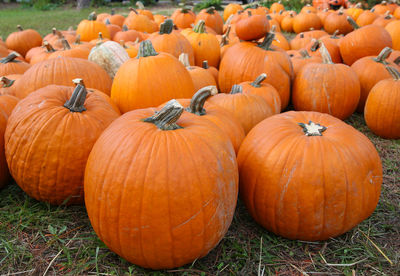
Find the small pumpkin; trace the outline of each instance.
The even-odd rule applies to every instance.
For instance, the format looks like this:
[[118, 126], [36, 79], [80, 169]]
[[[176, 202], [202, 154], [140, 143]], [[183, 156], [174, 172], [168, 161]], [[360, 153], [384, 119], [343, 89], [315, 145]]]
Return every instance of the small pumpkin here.
[[211, 72], [201, 67], [195, 66], [190, 66], [190, 65], [187, 53], [182, 53], [179, 57], [179, 61], [184, 65], [190, 74], [191, 77], [194, 85], [194, 90], [197, 91], [205, 87], [210, 86], [216, 86], [216, 82], [214, 77]]
[[0, 60], [0, 76], [3, 76], [13, 74], [22, 74], [26, 71], [31, 67], [28, 63], [16, 59], [19, 55], [18, 53], [14, 52], [13, 52], [7, 56], [1, 59]]
[[112, 25], [109, 19], [106, 19], [105, 23], [107, 28], [109, 31], [110, 35], [110, 39], [113, 39], [116, 33], [122, 30], [122, 28], [120, 26], [113, 24]]
[[141, 32], [152, 33], [158, 31], [159, 28], [157, 24], [148, 17], [145, 15], [141, 14], [136, 10], [132, 8], [131, 7], [131, 12], [125, 20], [123, 25], [127, 25], [128, 28], [134, 30]]
[[224, 8], [223, 17], [224, 21], [227, 21], [228, 17], [235, 14], [239, 11], [244, 9], [243, 8], [240, 4], [234, 3], [230, 3]]
[[99, 33], [101, 32], [104, 38], [110, 39], [110, 35], [109, 31], [104, 23], [100, 21], [97, 21], [97, 16], [95, 12], [92, 12], [89, 16], [87, 20], [82, 20], [79, 24], [76, 31], [77, 35], [80, 35], [80, 40], [88, 42], [97, 39]]
[[332, 34], [336, 32], [338, 34], [344, 34], [344, 35], [353, 31], [353, 27], [347, 20], [347, 16], [349, 16], [342, 11], [340, 11], [336, 13], [332, 13], [326, 17], [326, 18], [323, 25], [324, 26], [324, 30], [330, 34]]
[[379, 15], [371, 11], [367, 10], [366, 10], [362, 13], [361, 13], [357, 19], [355, 19], [358, 26], [362, 27], [365, 26], [372, 24], [376, 18], [378, 18]]
[[13, 50], [19, 53], [20, 55], [25, 56], [26, 53], [32, 48], [36, 47], [41, 46], [42, 42], [42, 38], [40, 34], [36, 31], [32, 29], [28, 29], [24, 30], [20, 25], [17, 26], [18, 30], [19, 31], [11, 33], [7, 38], [5, 42], [8, 49]]
[[201, 10], [197, 16], [194, 24], [198, 24], [199, 21], [203, 20], [205, 23], [205, 25], [211, 28], [218, 34], [222, 34], [223, 30], [223, 20], [221, 16], [218, 12], [214, 7], [209, 7], [209, 8]]
[[268, 32], [270, 28], [268, 20], [265, 16], [259, 15], [252, 15], [250, 11], [242, 13], [241, 18], [236, 24], [235, 28], [236, 34], [241, 40], [256, 40], [264, 37]]
[[291, 57], [291, 59], [293, 67], [294, 75], [294, 79], [298, 75], [301, 70], [306, 64], [313, 63], [321, 63], [322, 61], [322, 57], [319, 55], [315, 55], [311, 56], [307, 51], [307, 50], [304, 49], [299, 51], [299, 55]]
[[129, 30], [127, 26], [125, 25], [124, 25], [121, 31], [116, 33], [113, 39], [114, 41], [119, 42], [122, 40], [126, 42], [131, 41], [133, 42], [137, 40], [138, 39], [139, 41], [143, 40], [142, 34], [139, 32], [135, 30]]
[[293, 21], [293, 29], [296, 34], [303, 32], [308, 31], [311, 29], [317, 30], [321, 29], [322, 25], [322, 23], [319, 17], [315, 13], [307, 12], [303, 12], [305, 13], [300, 13], [296, 15]]
[[188, 8], [182, 8], [174, 11], [174, 12], [171, 16], [171, 18], [176, 26], [179, 28], [183, 29], [188, 28], [192, 28], [192, 23], [193, 25], [196, 19], [196, 14]]

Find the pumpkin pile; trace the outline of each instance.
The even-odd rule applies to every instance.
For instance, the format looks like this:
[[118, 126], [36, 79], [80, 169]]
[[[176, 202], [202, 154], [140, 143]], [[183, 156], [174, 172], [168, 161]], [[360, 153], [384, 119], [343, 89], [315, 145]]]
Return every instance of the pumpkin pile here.
[[[124, 16], [115, 12], [98, 14], [93, 12], [74, 29], [62, 30], [53, 29], [43, 38], [37, 31], [20, 27], [0, 43], [0, 171], [0, 188], [13, 180], [32, 198], [53, 204], [85, 204], [94, 231], [110, 249], [134, 264], [153, 269], [175, 268], [204, 256], [220, 242], [230, 226], [239, 194], [254, 220], [271, 232], [290, 239], [325, 240], [345, 233], [370, 216], [378, 203], [382, 181], [382, 164], [377, 151], [367, 137], [343, 121], [355, 112], [364, 113], [366, 124], [376, 134], [387, 139], [400, 139], [400, 7], [394, 4], [379, 4], [370, 11], [349, 3], [338, 9], [328, 5], [326, 1], [314, 1], [314, 6], [304, 6], [299, 12], [287, 10], [280, 2], [269, 6], [228, 4], [221, 13], [211, 7], [196, 13], [186, 7], [176, 9], [170, 17], [154, 14], [141, 5]], [[280, 30], [294, 33], [292, 39]]]

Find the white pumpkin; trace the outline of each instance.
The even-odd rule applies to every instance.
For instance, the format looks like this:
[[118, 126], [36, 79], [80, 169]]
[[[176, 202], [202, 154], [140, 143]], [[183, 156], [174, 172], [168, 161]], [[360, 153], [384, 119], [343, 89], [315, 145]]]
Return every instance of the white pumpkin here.
[[91, 51], [88, 58], [91, 61], [96, 63], [106, 70], [110, 77], [113, 79], [120, 66], [126, 61], [130, 59], [129, 55], [125, 50], [119, 43], [112, 41], [106, 41], [95, 46]]

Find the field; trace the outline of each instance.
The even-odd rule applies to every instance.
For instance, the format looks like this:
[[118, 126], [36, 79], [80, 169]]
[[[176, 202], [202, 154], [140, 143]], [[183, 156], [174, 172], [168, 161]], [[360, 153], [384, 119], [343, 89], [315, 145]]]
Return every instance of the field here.
[[[30, 198], [14, 183], [0, 191], [0, 275], [156, 275], [298, 275], [399, 275], [400, 268], [400, 140], [384, 140], [371, 133], [366, 126], [362, 115], [355, 114], [346, 121], [369, 137], [375, 145], [382, 159], [384, 176], [381, 197], [377, 208], [371, 217], [349, 232], [339, 237], [321, 242], [307, 242], [287, 240], [266, 231], [253, 221], [240, 200], [230, 229], [220, 244], [205, 257], [178, 269], [157, 272], [146, 270], [131, 264], [109, 251], [93, 232], [84, 206], [56, 207], [38, 202]], [[9, 8], [0, 10], [0, 35], [4, 38], [15, 29], [17, 24], [38, 30], [43, 35], [48, 33], [52, 27], [63, 29], [77, 25], [91, 10], [78, 11], [70, 9], [59, 9], [44, 12], [31, 9]], [[106, 7], [97, 12], [110, 11]], [[166, 13], [171, 11], [160, 11]]]

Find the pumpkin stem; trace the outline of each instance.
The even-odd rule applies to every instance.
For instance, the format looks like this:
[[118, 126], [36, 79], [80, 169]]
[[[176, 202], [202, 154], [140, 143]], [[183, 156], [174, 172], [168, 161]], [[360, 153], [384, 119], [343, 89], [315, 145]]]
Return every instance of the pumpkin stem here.
[[207, 60], [204, 60], [202, 63], [202, 68], [207, 69], [209, 68], [209, 65]]
[[360, 9], [362, 5], [361, 6], [361, 2], [357, 3], [357, 5], [356, 3], [355, 8]]
[[97, 15], [95, 11], [93, 11], [93, 12], [89, 14], [88, 19], [88, 20], [92, 21], [96, 21], [97, 17]]
[[160, 25], [160, 29], [159, 34], [170, 34], [172, 31], [174, 26], [173, 21], [172, 19], [167, 19]]
[[67, 40], [64, 38], [61, 39], [61, 40], [64, 50], [68, 50], [72, 48], [71, 47]]
[[129, 7], [129, 10], [132, 11], [137, 15], [139, 14], [137, 10], [132, 7]]
[[228, 25], [226, 33], [223, 36], [222, 34], [221, 40], [220, 47], [222, 47], [229, 44], [229, 34], [231, 30], [231, 25]]
[[396, 65], [400, 65], [400, 56], [398, 57], [393, 61]]
[[323, 63], [326, 64], [333, 64], [331, 57], [327, 49], [324, 44], [325, 43], [321, 43], [319, 50], [321, 54]]
[[387, 11], [384, 17], [384, 19], [388, 20], [391, 19], [392, 19], [393, 16], [390, 14], [390, 11]]
[[141, 10], [144, 10], [145, 8], [144, 4], [140, 1], [138, 1], [134, 4]]
[[311, 121], [310, 120], [308, 124], [302, 123], [298, 123], [301, 128], [302, 126], [303, 132], [304, 132], [306, 136], [322, 136], [322, 132], [324, 132], [327, 128], [324, 126], [322, 126]]
[[115, 15], [115, 9], [114, 8], [110, 10], [112, 11], [110, 13], [111, 15]]
[[250, 10], [246, 11], [248, 12], [248, 16], [251, 17], [252, 15], [252, 14]]
[[204, 106], [205, 101], [211, 96], [216, 95], [218, 92], [216, 86], [207, 86], [202, 88], [195, 93], [192, 98], [189, 107], [185, 109], [187, 111], [194, 114], [201, 116], [206, 114], [206, 110], [203, 108]]
[[46, 49], [46, 52], [51, 53], [56, 51], [48, 41], [44, 41], [43, 44], [43, 45]]
[[106, 26], [107, 25], [110, 25], [111, 23], [108, 17], [105, 21]]
[[10, 87], [14, 84], [15, 80], [8, 79], [7, 77], [3, 76], [0, 79], [1, 84], [2, 82], [2, 87], [5, 88]]
[[54, 26], [52, 29], [52, 33], [53, 35], [57, 35], [57, 30]]
[[152, 41], [146, 40], [144, 41], [142, 41], [139, 46], [139, 49], [137, 57], [138, 59], [142, 57], [157, 56], [158, 54], [155, 50], [151, 42]]
[[310, 48], [312, 52], [314, 52], [318, 50], [320, 43], [317, 39], [312, 39], [312, 44], [311, 48]]
[[73, 43], [77, 44], [81, 44], [80, 38], [81, 38], [79, 33], [76, 37], [75, 42]]
[[300, 33], [299, 36], [299, 38], [304, 38], [304, 33]]
[[300, 50], [300, 52], [299, 52], [303, 59], [311, 58], [311, 57], [307, 51], [308, 50]]
[[373, 60], [380, 63], [387, 64], [386, 60], [391, 53], [392, 53], [392, 49], [389, 47], [385, 47], [379, 54], [376, 58], [373, 58]]
[[122, 32], [123, 30], [124, 32], [129, 30], [127, 25], [124, 24], [122, 28]]
[[166, 104], [160, 111], [156, 111], [154, 115], [150, 117], [143, 119], [143, 122], [147, 122], [155, 124], [159, 129], [164, 130], [174, 130], [182, 128], [182, 127], [176, 124], [176, 122], [180, 117], [183, 112], [184, 108], [183, 107], [179, 102], [174, 99], [166, 103]]
[[201, 20], [194, 26], [193, 31], [197, 33], [204, 33], [205, 31], [205, 21], [203, 20]]
[[347, 20], [352, 26], [355, 30], [360, 28], [358, 24], [354, 21], [354, 19], [349, 16], [347, 16], [346, 20], [347, 18]]
[[268, 33], [267, 33], [265, 37], [264, 38], [264, 39], [260, 45], [257, 46], [265, 50], [271, 50], [270, 47], [275, 38], [275, 33], [271, 32], [270, 32]]
[[230, 94], [235, 94], [244, 92], [243, 91], [243, 89], [241, 85], [235, 85], [237, 84], [233, 85], [231, 89]]
[[206, 9], [206, 13], [210, 14], [214, 14], [215, 10], [215, 7], [214, 6], [210, 6], [210, 7]]
[[268, 13], [266, 16], [268, 20], [272, 20], [272, 18]]
[[337, 30], [334, 31], [334, 32], [330, 38], [336, 39], [340, 38], [337, 36], [339, 32], [338, 28]]
[[82, 112], [86, 110], [85, 106], [84, 108], [84, 103], [86, 99], [87, 93], [87, 91], [82, 81], [82, 84], [78, 83], [75, 88], [70, 99], [65, 102], [64, 107], [68, 108], [71, 112]]
[[23, 29], [21, 25], [17, 25], [17, 29], [20, 31], [23, 31]]
[[394, 80], [399, 81], [400, 79], [400, 72], [395, 69], [395, 68], [390, 66], [386, 66], [386, 70], [390, 73]]
[[229, 26], [230, 25], [232, 20], [234, 16], [232, 13], [228, 18], [225, 23], [225, 25]]
[[1, 59], [0, 58], [0, 63], [5, 64], [11, 62], [21, 62], [17, 60], [14, 60], [19, 56], [20, 56], [17, 52], [13, 52], [11, 53], [7, 56]]
[[178, 58], [181, 63], [187, 68], [190, 67], [189, 58], [188, 54], [186, 53], [182, 53], [178, 56], [180, 57]]
[[190, 12], [192, 10], [188, 7], [184, 7], [182, 8], [181, 8], [180, 12], [185, 14]]
[[260, 74], [252, 83], [250, 83], [253, 87], [257, 88], [261, 87], [261, 82], [262, 82], [266, 79], [267, 75], [264, 73]]

